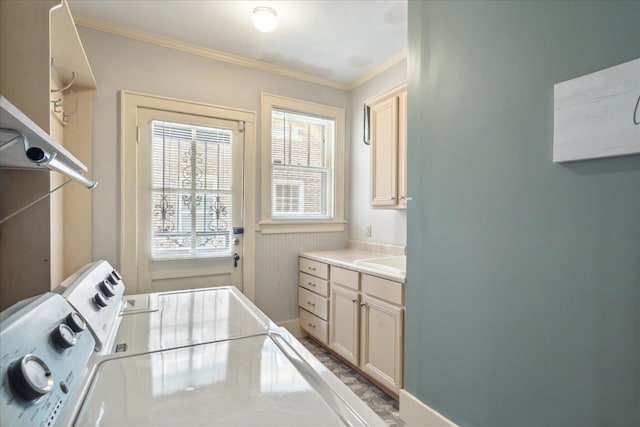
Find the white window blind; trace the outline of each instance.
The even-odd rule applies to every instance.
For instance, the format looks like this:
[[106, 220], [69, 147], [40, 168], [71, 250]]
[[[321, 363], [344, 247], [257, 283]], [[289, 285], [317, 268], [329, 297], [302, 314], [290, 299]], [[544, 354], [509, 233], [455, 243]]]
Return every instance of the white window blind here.
[[272, 219], [277, 220], [306, 219], [331, 219], [333, 215], [335, 121], [331, 119], [273, 108], [271, 128], [272, 198]]
[[161, 121], [152, 121], [152, 258], [225, 256], [230, 254], [232, 226], [231, 221], [231, 152], [232, 134], [230, 130]]

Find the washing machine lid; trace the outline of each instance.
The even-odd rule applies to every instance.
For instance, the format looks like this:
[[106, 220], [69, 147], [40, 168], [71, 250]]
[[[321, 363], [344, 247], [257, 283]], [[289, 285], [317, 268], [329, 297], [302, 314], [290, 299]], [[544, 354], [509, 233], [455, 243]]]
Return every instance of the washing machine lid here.
[[262, 335], [108, 360], [100, 364], [75, 422], [75, 426], [160, 426], [164, 425], [197, 426], [304, 426], [383, 425], [383, 421], [361, 402], [354, 404], [329, 385], [293, 348], [277, 336]]
[[117, 335], [113, 343], [112, 352], [124, 352], [124, 354], [136, 354], [154, 351], [260, 334], [264, 334], [276, 325], [234, 287], [220, 287], [167, 293], [126, 296]]

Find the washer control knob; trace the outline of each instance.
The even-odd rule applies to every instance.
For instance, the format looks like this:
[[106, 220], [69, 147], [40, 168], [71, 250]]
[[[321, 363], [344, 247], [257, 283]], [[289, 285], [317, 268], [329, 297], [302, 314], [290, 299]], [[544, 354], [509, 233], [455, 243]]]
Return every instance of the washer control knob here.
[[100, 291], [107, 297], [109, 298], [115, 296], [116, 293], [112, 285], [106, 280], [100, 283], [99, 286]]
[[27, 354], [11, 365], [7, 373], [9, 382], [13, 391], [22, 398], [29, 400], [33, 400], [48, 393], [52, 390], [54, 380], [51, 371], [44, 361], [32, 354]]
[[102, 292], [99, 292], [95, 294], [93, 299], [98, 308], [103, 308], [107, 306], [108, 304], [107, 298], [105, 296]]
[[53, 330], [51, 336], [54, 343], [58, 346], [64, 349], [69, 348], [73, 346], [77, 343], [77, 339], [76, 335], [69, 325], [63, 323], [59, 325]]
[[115, 277], [112, 271], [107, 277], [106, 281], [112, 285], [114, 286], [118, 284], [119, 281], [116, 276]]
[[71, 312], [65, 317], [65, 322], [73, 331], [77, 333], [81, 332], [86, 329], [86, 324], [80, 315], [76, 312]]

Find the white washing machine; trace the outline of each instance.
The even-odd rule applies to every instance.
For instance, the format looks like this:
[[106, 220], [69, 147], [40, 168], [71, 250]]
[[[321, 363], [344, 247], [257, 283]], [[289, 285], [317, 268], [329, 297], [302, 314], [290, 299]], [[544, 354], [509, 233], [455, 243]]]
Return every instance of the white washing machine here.
[[124, 296], [124, 285], [118, 273], [104, 260], [89, 265], [68, 279], [55, 291], [10, 308], [0, 316], [0, 371], [3, 381], [0, 397], [0, 425], [5, 426], [266, 426], [385, 426], [384, 422], [284, 329], [278, 327], [233, 286], [180, 292]]

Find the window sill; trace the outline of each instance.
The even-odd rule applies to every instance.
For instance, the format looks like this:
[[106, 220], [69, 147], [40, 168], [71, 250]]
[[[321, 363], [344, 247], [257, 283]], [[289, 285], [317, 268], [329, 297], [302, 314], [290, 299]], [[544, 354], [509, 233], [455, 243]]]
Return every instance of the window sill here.
[[299, 233], [330, 232], [340, 232], [345, 230], [346, 221], [342, 220], [322, 221], [283, 221], [263, 220], [258, 223], [258, 230], [263, 234]]

